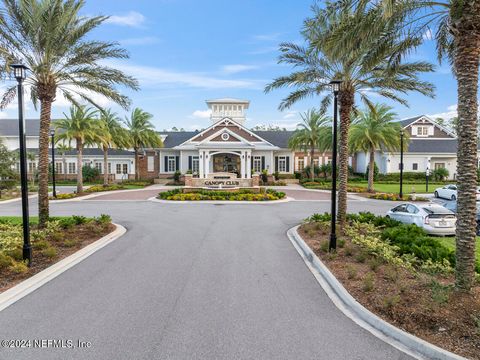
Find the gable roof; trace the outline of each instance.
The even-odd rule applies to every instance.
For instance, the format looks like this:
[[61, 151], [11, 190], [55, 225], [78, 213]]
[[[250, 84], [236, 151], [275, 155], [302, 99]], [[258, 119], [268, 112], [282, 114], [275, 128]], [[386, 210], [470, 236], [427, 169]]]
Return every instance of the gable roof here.
[[160, 135], [165, 138], [163, 142], [164, 144], [164, 148], [172, 148], [179, 145], [188, 140], [200, 132], [196, 131], [183, 131], [173, 132], [169, 131], [171, 132], [159, 132], [159, 136]]
[[283, 149], [287, 149], [288, 147], [288, 142], [291, 136], [293, 135], [294, 131], [281, 131], [268, 130], [264, 131], [253, 131], [256, 135], [264, 139], [269, 142], [273, 145]]
[[[19, 124], [18, 119], [0, 119], [0, 136], [18, 136], [19, 130]], [[25, 131], [27, 136], [38, 136], [39, 132], [40, 120], [38, 119], [25, 119]]]
[[421, 116], [417, 116], [401, 120], [399, 122], [403, 128], [404, 128], [418, 120], [423, 117], [425, 117], [425, 115], [419, 115]]

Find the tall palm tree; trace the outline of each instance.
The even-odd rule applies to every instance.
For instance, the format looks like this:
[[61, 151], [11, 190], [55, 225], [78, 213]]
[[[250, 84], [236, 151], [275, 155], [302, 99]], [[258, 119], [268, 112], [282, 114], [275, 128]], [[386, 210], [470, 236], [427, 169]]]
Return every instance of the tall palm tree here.
[[368, 191], [373, 193], [374, 189], [374, 178], [375, 156], [376, 151], [398, 151], [400, 148], [400, 135], [401, 127], [400, 123], [394, 121], [397, 115], [393, 112], [391, 107], [381, 104], [377, 104], [365, 111], [359, 111], [351, 127], [349, 143], [352, 151], [362, 151], [369, 154]]
[[[92, 40], [91, 33], [109, 17], [103, 16], [88, 17], [80, 14], [84, 5], [84, 0], [2, 0], [3, 10], [0, 14], [0, 51], [1, 60], [0, 72], [9, 71], [8, 64], [19, 63], [26, 65], [30, 70], [25, 83], [30, 90], [31, 98], [34, 104], [40, 103], [39, 160], [39, 224], [42, 228], [48, 220], [49, 211], [48, 202], [48, 143], [52, 104], [60, 95], [76, 105], [81, 100], [97, 106], [95, 96], [101, 95], [127, 109], [131, 101], [116, 89], [116, 85], [122, 85], [136, 90], [139, 86], [135, 79], [113, 68], [106, 66], [104, 60], [112, 58], [128, 58], [127, 52], [115, 43]], [[15, 97], [16, 89], [14, 85], [5, 91], [1, 98], [0, 107], [4, 107]]]
[[[457, 289], [469, 291], [474, 283], [475, 265], [476, 221], [477, 155], [478, 136], [477, 131], [479, 70], [480, 56], [480, 0], [440, 0], [436, 1], [416, 0], [397, 1], [393, 0], [379, 0], [389, 18], [398, 14], [404, 15], [404, 23], [407, 28], [411, 28], [420, 33], [430, 32], [434, 35], [436, 40], [439, 60], [447, 58], [452, 65], [453, 72], [457, 80], [457, 100], [458, 122], [457, 133], [458, 139], [457, 158], [462, 160], [457, 163], [458, 209], [458, 219], [456, 229], [456, 285]], [[362, 4], [368, 0], [361, 0]]]
[[125, 121], [127, 128], [130, 145], [133, 147], [135, 155], [135, 179], [139, 179], [138, 154], [140, 149], [147, 147], [162, 147], [163, 143], [159, 135], [155, 132], [154, 127], [151, 121], [153, 115], [139, 108], [135, 108], [131, 114], [130, 119], [126, 118]]
[[55, 122], [55, 128], [61, 130], [60, 134], [58, 136], [58, 140], [64, 140], [70, 143], [75, 140], [75, 144], [77, 153], [77, 193], [83, 193], [83, 175], [82, 171], [83, 165], [83, 150], [85, 145], [94, 144], [97, 140], [97, 136], [101, 129], [97, 117], [97, 110], [83, 106], [72, 106], [68, 115], [64, 113], [65, 119], [61, 119]]
[[63, 176], [64, 180], [66, 179], [67, 169], [66, 162], [66, 158], [65, 156], [67, 152], [72, 150], [71, 146], [64, 144], [66, 143], [61, 143], [56, 146], [56, 150], [62, 157], [62, 164]]
[[104, 186], [107, 186], [109, 182], [108, 165], [108, 150], [111, 148], [127, 148], [129, 145], [128, 133], [122, 126], [119, 118], [116, 113], [112, 112], [109, 108], [100, 113], [99, 124], [101, 131], [99, 131], [97, 138], [97, 144], [102, 148], [104, 156]]
[[[406, 105], [406, 100], [399, 95], [413, 91], [433, 97], [433, 85], [420, 79], [417, 74], [433, 71], [433, 66], [425, 62], [405, 62], [404, 57], [421, 43], [421, 39], [411, 36], [401, 36], [397, 18], [387, 19], [376, 8], [366, 7], [359, 9], [355, 6], [355, 0], [346, 0], [341, 3], [351, 5], [342, 7], [333, 3], [327, 3], [325, 8], [314, 7], [314, 17], [306, 20], [302, 34], [306, 45], [302, 46], [294, 43], [281, 43], [280, 48], [281, 54], [278, 62], [292, 65], [296, 70], [289, 75], [278, 77], [264, 89], [268, 92], [282, 87], [295, 88], [279, 105], [280, 110], [288, 108], [304, 98], [315, 96], [321, 96], [322, 109], [326, 109], [333, 97], [329, 83], [331, 79], [343, 80], [339, 91], [340, 115], [339, 167], [338, 220], [342, 228], [346, 221], [348, 168], [348, 137], [352, 113], [355, 108], [355, 97], [359, 98], [368, 106], [373, 106], [369, 96], [373, 93]], [[370, 28], [365, 25], [362, 29], [363, 33], [357, 32], [354, 41], [349, 46], [337, 47], [332, 40], [358, 23], [370, 24]]]
[[300, 150], [310, 153], [310, 176], [313, 181], [315, 176], [314, 169], [314, 154], [316, 149], [321, 152], [331, 149], [332, 142], [331, 119], [326, 117], [324, 113], [312, 109], [301, 115], [302, 123], [298, 124], [297, 128], [288, 143], [289, 147], [293, 150]]

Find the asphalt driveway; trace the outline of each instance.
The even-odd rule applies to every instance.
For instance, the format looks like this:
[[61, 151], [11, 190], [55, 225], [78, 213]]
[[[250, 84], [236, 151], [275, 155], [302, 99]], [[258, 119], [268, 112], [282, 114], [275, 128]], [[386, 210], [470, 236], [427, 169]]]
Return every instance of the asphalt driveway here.
[[[0, 360], [41, 359], [310, 359], [340, 360], [347, 359], [411, 359], [359, 327], [337, 309], [317, 283], [286, 237], [286, 231], [311, 213], [328, 211], [329, 202], [296, 202], [262, 205], [165, 204], [142, 201], [119, 202], [99, 201], [81, 201], [52, 205], [52, 215], [81, 214], [90, 216], [107, 213], [128, 229], [127, 234], [0, 313], [0, 339], [57, 339], [90, 342], [89, 348], [64, 349], [60, 348], [0, 349]], [[381, 213], [393, 204], [376, 201], [351, 202], [351, 211], [370, 210]], [[0, 215], [20, 214], [20, 203], [0, 205]]]

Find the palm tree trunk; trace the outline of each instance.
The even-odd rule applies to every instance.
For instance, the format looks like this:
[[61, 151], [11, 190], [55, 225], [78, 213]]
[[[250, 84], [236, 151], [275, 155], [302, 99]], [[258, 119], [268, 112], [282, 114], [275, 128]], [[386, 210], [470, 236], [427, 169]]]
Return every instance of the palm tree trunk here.
[[314, 153], [315, 149], [313, 146], [310, 151], [310, 173], [311, 179], [313, 182], [315, 178], [314, 167]]
[[38, 178], [39, 176], [38, 185], [38, 202], [39, 224], [39, 228], [45, 228], [49, 218], [48, 182], [49, 176], [49, 138], [51, 115], [51, 111], [52, 99], [48, 98], [43, 98], [41, 101], [40, 126], [39, 131], [39, 151]]
[[368, 179], [368, 189], [367, 187], [368, 192], [372, 192], [374, 191], [373, 187], [374, 179], [374, 175], [375, 161], [374, 159], [375, 151], [373, 147], [370, 150], [369, 168]]
[[108, 148], [106, 147], [105, 146], [103, 150], [104, 152], [104, 186], [107, 186], [109, 183], [108, 164]]
[[66, 180], [66, 178], [67, 170], [65, 153], [62, 153], [62, 157], [63, 167], [63, 179]]
[[340, 114], [340, 129], [339, 152], [339, 177], [338, 200], [338, 222], [341, 229], [345, 228], [347, 209], [347, 195], [348, 173], [348, 141], [350, 122], [350, 117], [354, 102], [354, 93], [347, 90], [339, 92]]
[[135, 180], [138, 180], [138, 149], [136, 148], [134, 148], [135, 160]]
[[83, 144], [81, 140], [77, 138], [77, 194], [81, 194], [83, 191], [83, 175], [82, 171], [83, 165], [82, 167], [83, 159]]
[[474, 2], [465, 2], [464, 14], [455, 42], [456, 49], [455, 60], [455, 67], [458, 86], [458, 141], [457, 158], [462, 160], [457, 162], [457, 187], [458, 185], [456, 240], [456, 288], [462, 290], [469, 291], [474, 282], [476, 227], [477, 150], [477, 136], [478, 92], [480, 49], [480, 2], [477, 1], [476, 9], [472, 9]]

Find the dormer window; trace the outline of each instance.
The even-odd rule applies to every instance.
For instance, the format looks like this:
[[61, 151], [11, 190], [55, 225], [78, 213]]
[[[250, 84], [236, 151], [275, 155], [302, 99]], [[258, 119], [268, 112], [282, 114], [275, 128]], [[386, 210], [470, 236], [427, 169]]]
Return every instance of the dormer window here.
[[433, 135], [433, 127], [431, 126], [421, 125], [423, 126], [416, 126], [412, 128], [413, 130], [413, 131], [412, 135], [416, 135], [420, 137], [426, 137], [430, 135]]

